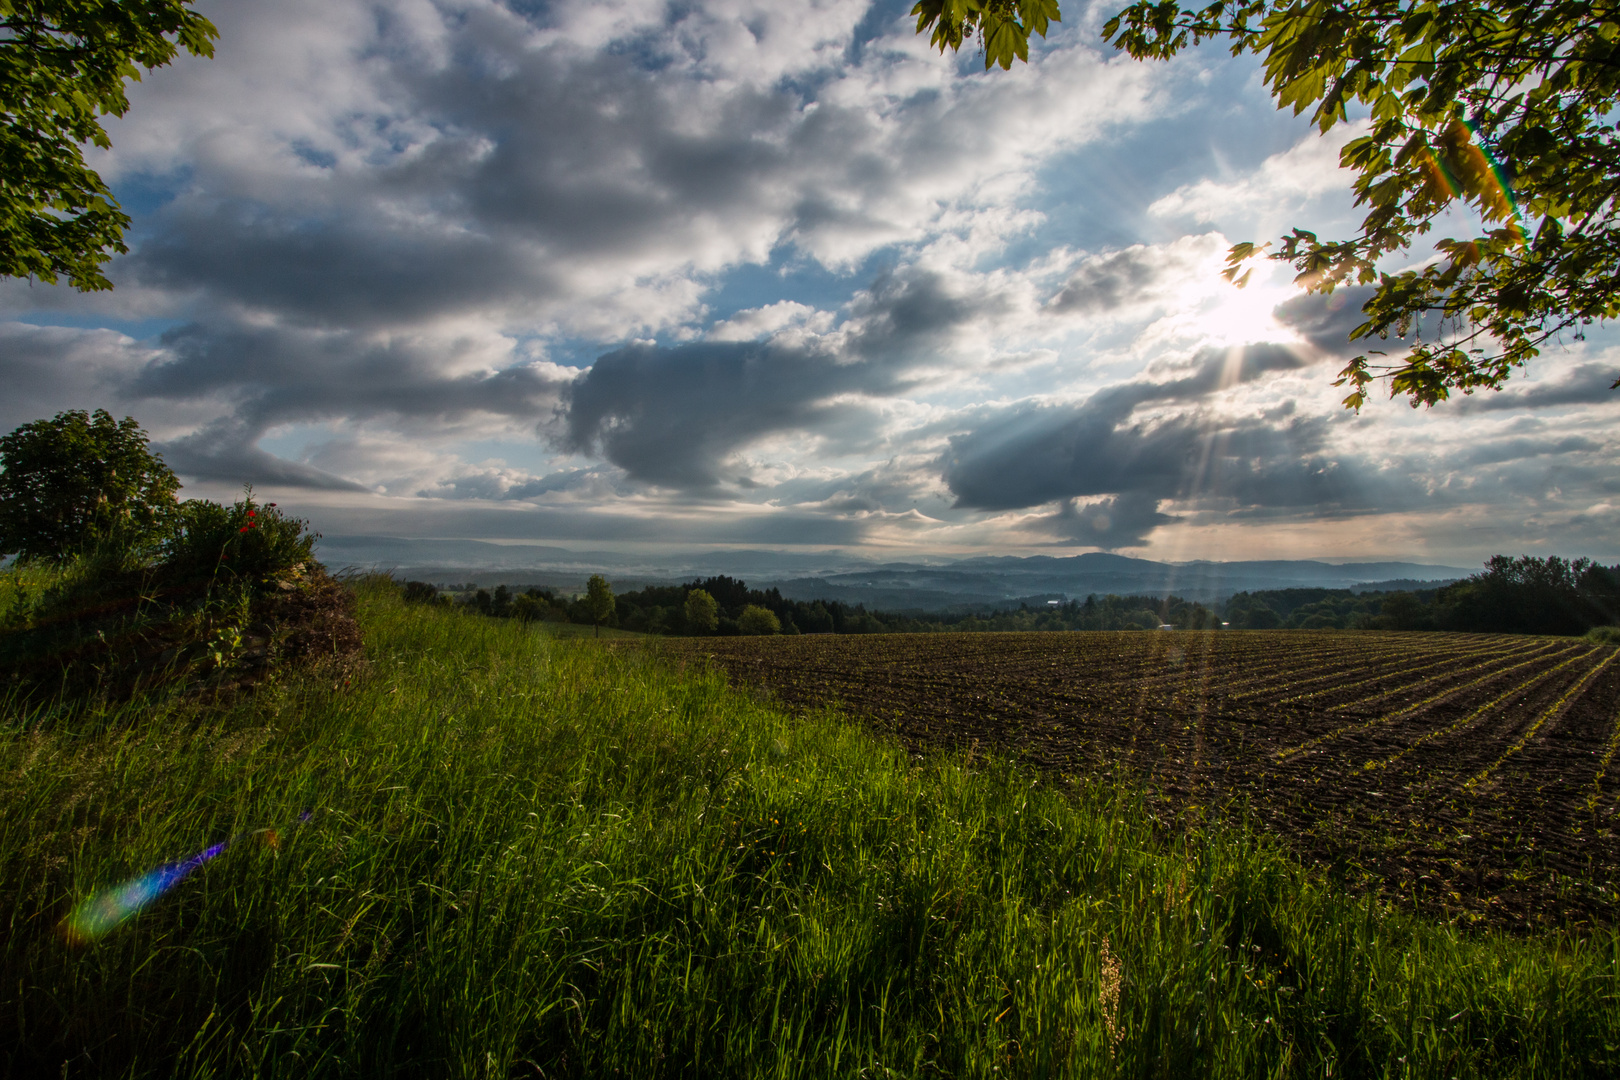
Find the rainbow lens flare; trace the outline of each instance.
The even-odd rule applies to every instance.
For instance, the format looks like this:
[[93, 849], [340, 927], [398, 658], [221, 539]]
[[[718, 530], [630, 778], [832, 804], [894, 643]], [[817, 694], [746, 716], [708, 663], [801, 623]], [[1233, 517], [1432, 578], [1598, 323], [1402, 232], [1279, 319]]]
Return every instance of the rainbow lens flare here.
[[192, 872], [224, 851], [231, 841], [225, 841], [210, 847], [188, 859], [163, 865], [147, 873], [95, 893], [76, 906], [63, 923], [63, 932], [72, 944], [87, 944], [103, 937], [169, 891]]
[[[61, 925], [63, 934], [71, 944], [84, 945], [98, 940], [130, 919], [168, 892], [193, 872], [216, 857], [246, 835], [260, 836], [271, 848], [280, 849], [282, 839], [275, 828], [267, 828], [241, 834], [211, 846], [189, 858], [165, 864], [144, 874], [96, 892], [74, 907]], [[299, 815], [298, 823], [310, 821], [311, 812]]]
[[1488, 221], [1500, 221], [1522, 243], [1526, 238], [1512, 186], [1500, 165], [1474, 138], [1474, 125], [1455, 120], [1442, 132], [1434, 151], [1422, 150], [1420, 160], [1428, 176], [1430, 196], [1442, 202], [1449, 198], [1476, 199], [1482, 217]]

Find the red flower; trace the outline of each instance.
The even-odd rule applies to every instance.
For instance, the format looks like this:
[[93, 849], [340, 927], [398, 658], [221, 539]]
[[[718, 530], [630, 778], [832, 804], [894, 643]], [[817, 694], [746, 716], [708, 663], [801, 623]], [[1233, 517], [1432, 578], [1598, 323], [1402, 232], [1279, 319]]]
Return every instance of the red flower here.
[[277, 506], [277, 504], [273, 502], [268, 504], [267, 505], [267, 506], [272, 508]]
[[244, 533], [248, 531], [252, 526], [245, 526], [239, 529], [239, 533]]

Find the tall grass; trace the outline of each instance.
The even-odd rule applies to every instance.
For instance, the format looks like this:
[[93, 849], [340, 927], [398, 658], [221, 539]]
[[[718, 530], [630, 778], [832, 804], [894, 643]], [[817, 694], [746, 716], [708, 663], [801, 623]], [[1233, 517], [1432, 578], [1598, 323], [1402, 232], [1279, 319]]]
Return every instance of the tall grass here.
[[[0, 1060], [14, 1076], [973, 1076], [1612, 1076], [1620, 1065], [1620, 944], [1612, 934], [1524, 939], [1463, 933], [1346, 896], [1251, 834], [1159, 830], [1127, 791], [1060, 790], [998, 763], [916, 758], [832, 717], [793, 720], [705, 675], [673, 673], [648, 652], [549, 639], [512, 622], [399, 603], [385, 587], [362, 594], [370, 667], [360, 675], [290, 680], [221, 715], [171, 700], [43, 729], [14, 720], [0, 732]], [[280, 843], [243, 840], [99, 943], [75, 948], [55, 931], [71, 904], [91, 891], [246, 830], [275, 827]]]

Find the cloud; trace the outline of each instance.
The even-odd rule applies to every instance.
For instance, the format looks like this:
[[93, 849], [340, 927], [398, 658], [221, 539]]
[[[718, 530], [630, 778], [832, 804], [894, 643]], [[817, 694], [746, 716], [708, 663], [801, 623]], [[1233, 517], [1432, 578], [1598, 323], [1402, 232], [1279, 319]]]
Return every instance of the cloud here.
[[1149, 214], [1163, 218], [1188, 217], [1200, 223], [1221, 223], [1237, 218], [1268, 218], [1297, 209], [1309, 199], [1337, 190], [1350, 191], [1352, 173], [1339, 167], [1339, 152], [1348, 142], [1365, 134], [1369, 127], [1365, 120], [1336, 126], [1324, 135], [1312, 131], [1287, 151], [1268, 157], [1258, 168], [1246, 176], [1230, 180], [1208, 178], [1183, 186], [1149, 205]]
[[220, 481], [230, 484], [250, 483], [258, 485], [319, 490], [365, 492], [365, 486], [302, 464], [281, 459], [252, 445], [259, 433], [227, 420], [198, 432], [157, 446], [166, 463], [179, 474], [191, 480]]
[[1142, 293], [1164, 277], [1164, 270], [1154, 251], [1142, 244], [1122, 251], [1110, 252], [1088, 261], [1068, 279], [1064, 287], [1047, 305], [1047, 310], [1057, 313], [1088, 314], [1112, 310], [1138, 302]]
[[[1613, 445], [1598, 410], [1617, 371], [1594, 343], [1498, 393], [1449, 402], [1425, 428], [1402, 408], [1340, 416], [1326, 359], [1351, 355], [1365, 289], [1288, 299], [1268, 280], [1237, 294], [1217, 276], [1227, 238], [1302, 207], [1331, 216], [1345, 184], [1336, 149], [1275, 109], [1249, 62], [1200, 51], [1161, 65], [1102, 54], [1090, 23], [1061, 25], [1013, 72], [980, 73], [973, 56], [941, 56], [914, 33], [903, 3], [625, 0], [553, 5], [514, 0], [210, 0], [222, 32], [217, 60], [182, 59], [133, 86], [130, 114], [108, 121], [115, 149], [90, 153], [136, 220], [110, 296], [0, 282], [0, 341], [0, 423], [99, 405], [137, 417], [180, 469], [211, 493], [250, 479], [326, 508], [346, 506], [404, 533], [605, 539], [989, 545], [1060, 540], [1105, 548], [1150, 545], [1236, 521], [1293, 528], [1351, 514], [1437, 521], [1464, 504], [1547, 524], [1611, 501]], [[1529, 426], [1553, 409], [1559, 429]]]
[[323, 471], [281, 460], [255, 447], [258, 440], [277, 426], [339, 419], [354, 425], [372, 418], [439, 437], [456, 429], [495, 421], [532, 434], [549, 423], [576, 372], [544, 360], [523, 360], [514, 355], [511, 341], [490, 334], [451, 337], [251, 326], [237, 322], [191, 323], [164, 334], [161, 350], [120, 388], [127, 399], [178, 403], [211, 401], [224, 413], [191, 435], [165, 444], [176, 468], [195, 477], [322, 488], [358, 486]]
[[824, 332], [832, 327], [834, 314], [796, 301], [784, 300], [763, 306], [736, 312], [727, 319], [715, 324], [705, 337], [710, 341], [749, 341], [776, 334], [788, 328], [802, 326], [814, 332]]
[[1252, 346], [1239, 350], [1206, 352], [1188, 376], [1164, 382], [1135, 381], [1103, 389], [1081, 403], [1066, 405], [1030, 403], [992, 411], [965, 434], [952, 437], [939, 466], [958, 507], [983, 511], [1005, 511], [1061, 503], [1058, 512], [1039, 526], [1068, 538], [1105, 547], [1138, 546], [1153, 529], [1175, 520], [1159, 511], [1160, 503], [1172, 500], [1237, 518], [1282, 513], [1343, 513], [1405, 506], [1429, 497], [1399, 473], [1331, 449], [1327, 420], [1293, 416], [1287, 407], [1259, 415], [1223, 415], [1207, 401], [1220, 391], [1305, 366], [1298, 354], [1279, 346]]
[[1620, 374], [1620, 366], [1612, 362], [1585, 362], [1574, 365], [1559, 377], [1547, 382], [1519, 383], [1506, 390], [1478, 393], [1454, 402], [1460, 412], [1489, 412], [1503, 410], [1534, 409], [1576, 405], [1620, 405], [1620, 391], [1612, 388]]
[[17, 322], [0, 322], [0, 383], [6, 390], [0, 397], [0, 431], [66, 410], [104, 407], [115, 412], [122, 412], [124, 384], [160, 352], [142, 346], [117, 331], [35, 326]]
[[916, 383], [918, 366], [935, 358], [957, 327], [998, 306], [995, 296], [964, 297], [952, 293], [938, 274], [918, 272], [882, 277], [853, 303], [847, 320], [838, 331], [812, 340], [747, 342], [713, 341], [672, 347], [632, 345], [599, 357], [567, 391], [565, 450], [603, 456], [636, 480], [671, 488], [702, 489], [740, 478], [729, 464], [735, 452], [769, 435], [793, 431], [832, 432], [867, 410], [865, 399], [897, 394]]
[[1147, 66], [1104, 61], [1093, 48], [1068, 40], [1035, 56], [1036, 68], [993, 79], [959, 77], [956, 60], [932, 52], [901, 18], [869, 24], [866, 4], [849, 0], [789, 9], [774, 4], [615, 4], [612, 16], [479, 0], [445, 4], [282, 1], [220, 9], [220, 58], [210, 63], [185, 61], [154, 86], [139, 85], [130, 118], [116, 124], [108, 174], [185, 175], [170, 201], [144, 220], [138, 249], [114, 268], [119, 282], [303, 326], [397, 328], [470, 315], [612, 339], [665, 329], [697, 316], [705, 278], [787, 248], [831, 266], [849, 266], [885, 245], [920, 241], [942, 228], [1024, 227], [999, 206], [1007, 193], [1027, 189], [1041, 161], [1146, 110]]
[[1367, 320], [1361, 309], [1374, 290], [1370, 287], [1350, 286], [1336, 289], [1332, 294], [1303, 293], [1278, 305], [1272, 313], [1278, 322], [1296, 332], [1314, 347], [1331, 356], [1349, 357], [1376, 347], [1375, 341], [1351, 340], [1349, 334]]
[[1159, 499], [1146, 493], [1133, 492], [1083, 504], [1074, 499], [1064, 500], [1056, 514], [1038, 524], [1063, 538], [1078, 544], [1109, 550], [1142, 546], [1155, 528], [1175, 523], [1178, 518], [1158, 512]]

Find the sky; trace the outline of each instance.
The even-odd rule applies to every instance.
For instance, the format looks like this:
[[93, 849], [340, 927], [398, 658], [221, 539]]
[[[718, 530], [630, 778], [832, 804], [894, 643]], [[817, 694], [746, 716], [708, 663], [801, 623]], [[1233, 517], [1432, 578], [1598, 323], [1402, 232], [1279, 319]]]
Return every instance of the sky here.
[[1098, 29], [1111, 10], [1073, 4], [1027, 65], [986, 73], [972, 51], [942, 57], [915, 33], [908, 2], [737, 0], [202, 0], [220, 32], [213, 60], [183, 57], [131, 87], [129, 114], [106, 122], [113, 149], [88, 155], [135, 221], [104, 293], [0, 280], [0, 430], [75, 407], [135, 416], [194, 497], [230, 498], [246, 482], [327, 533], [542, 543], [585, 551], [723, 547], [853, 551], [885, 558], [1111, 551], [1157, 559], [1398, 558], [1472, 564], [1496, 552], [1620, 558], [1619, 335], [1601, 328], [1549, 350], [1508, 387], [1418, 410], [1381, 398], [1351, 414], [1334, 385], [1365, 293], [1300, 294], [1287, 267], [1262, 266], [1241, 292], [1218, 275], [1232, 242], [1273, 239], [1295, 226], [1348, 237], [1359, 220], [1336, 155], [1356, 124], [1323, 135], [1270, 100], [1254, 62], [1206, 45], [1167, 63], [1139, 63], [1105, 48]]

